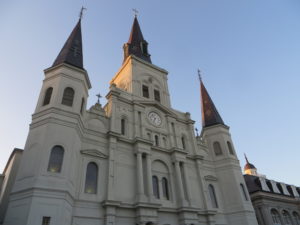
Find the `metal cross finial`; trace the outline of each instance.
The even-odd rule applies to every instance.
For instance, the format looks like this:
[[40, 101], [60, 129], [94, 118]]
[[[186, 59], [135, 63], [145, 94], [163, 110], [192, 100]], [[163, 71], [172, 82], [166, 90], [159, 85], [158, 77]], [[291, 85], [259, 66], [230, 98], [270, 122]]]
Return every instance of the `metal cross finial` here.
[[83, 15], [83, 11], [88, 9], [86, 9], [86, 8], [82, 6], [80, 12], [79, 16], [80, 20], [82, 19]]
[[135, 17], [137, 17], [138, 13], [139, 13], [137, 9], [133, 8], [132, 10], [134, 13]]
[[199, 129], [195, 128], [197, 138], [199, 135], [198, 130]]
[[198, 71], [199, 80], [202, 81], [201, 69], [200, 71], [200, 69], [196, 70]]
[[96, 95], [98, 99], [97, 102], [99, 105], [100, 103], [100, 98], [102, 98], [101, 94], [100, 93]]

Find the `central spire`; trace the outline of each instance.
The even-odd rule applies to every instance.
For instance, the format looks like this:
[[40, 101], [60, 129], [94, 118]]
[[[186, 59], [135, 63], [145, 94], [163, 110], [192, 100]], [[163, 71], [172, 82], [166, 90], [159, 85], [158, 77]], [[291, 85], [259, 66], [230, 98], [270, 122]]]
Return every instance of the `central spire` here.
[[224, 125], [224, 123], [214, 104], [207, 91], [203, 83], [202, 79], [200, 79], [201, 98], [202, 117], [202, 126], [205, 127], [220, 124]]
[[135, 16], [132, 27], [128, 42], [123, 46], [124, 52], [124, 59], [123, 61], [124, 63], [128, 56], [133, 55], [134, 55], [150, 63], [151, 63], [151, 60], [150, 55], [148, 52], [148, 44], [146, 40], [144, 40], [143, 35], [141, 31], [137, 18], [136, 14]]

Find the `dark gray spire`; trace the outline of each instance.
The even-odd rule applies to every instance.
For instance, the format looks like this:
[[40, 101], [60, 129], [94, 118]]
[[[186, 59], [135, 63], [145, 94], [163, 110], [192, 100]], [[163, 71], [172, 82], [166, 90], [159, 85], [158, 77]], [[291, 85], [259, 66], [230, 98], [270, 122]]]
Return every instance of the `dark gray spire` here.
[[225, 125], [213, 102], [208, 93], [201, 79], [200, 81], [201, 97], [202, 115], [202, 126], [205, 127], [211, 126], [213, 125], [220, 124]]
[[136, 16], [135, 16], [130, 35], [128, 42], [126, 44], [125, 43], [123, 48], [124, 50], [124, 58], [123, 63], [127, 58], [128, 56], [133, 55], [134, 55], [150, 63], [151, 63], [151, 60], [150, 55], [148, 52], [148, 44], [146, 40], [145, 41], [142, 33]]
[[82, 43], [81, 24], [81, 20], [80, 18], [78, 22], [76, 25], [65, 43], [59, 54], [54, 62], [52, 66], [55, 66], [60, 64], [63, 63], [69, 64], [78, 68], [83, 69], [83, 58]]

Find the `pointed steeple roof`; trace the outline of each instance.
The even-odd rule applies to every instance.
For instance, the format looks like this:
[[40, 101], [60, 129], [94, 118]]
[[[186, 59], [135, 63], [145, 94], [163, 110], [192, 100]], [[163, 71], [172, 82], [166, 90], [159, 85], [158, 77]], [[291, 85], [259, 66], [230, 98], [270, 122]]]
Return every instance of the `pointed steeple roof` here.
[[140, 26], [138, 21], [137, 16], [135, 16], [132, 27], [128, 42], [125, 44], [124, 45], [124, 58], [123, 63], [127, 58], [128, 56], [133, 55], [134, 55], [150, 63], [151, 63], [151, 60], [150, 55], [148, 52], [148, 44], [146, 40], [145, 40], [141, 31]]
[[80, 18], [64, 45], [57, 57], [52, 66], [55, 66], [60, 64], [63, 63], [69, 64], [78, 68], [83, 69], [83, 58], [82, 43], [81, 24], [81, 20]]
[[213, 102], [208, 93], [204, 85], [202, 80], [200, 80], [201, 98], [202, 117], [202, 126], [205, 127], [211, 126], [213, 125], [220, 124], [225, 125]]

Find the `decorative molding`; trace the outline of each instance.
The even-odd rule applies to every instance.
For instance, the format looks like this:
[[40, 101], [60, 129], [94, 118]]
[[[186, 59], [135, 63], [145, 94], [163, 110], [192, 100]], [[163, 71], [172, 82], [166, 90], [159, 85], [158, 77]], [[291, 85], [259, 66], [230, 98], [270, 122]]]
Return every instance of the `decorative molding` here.
[[218, 180], [217, 177], [216, 177], [212, 175], [206, 175], [205, 177], [204, 175], [205, 180], [212, 181], [217, 181]]
[[94, 149], [88, 149], [86, 150], [82, 150], [80, 151], [81, 153], [82, 154], [95, 157], [102, 158], [106, 159], [108, 157], [107, 155], [103, 153], [98, 150]]

